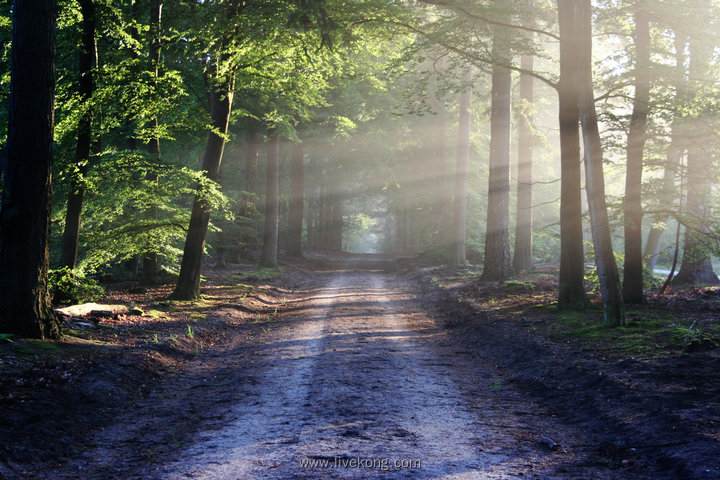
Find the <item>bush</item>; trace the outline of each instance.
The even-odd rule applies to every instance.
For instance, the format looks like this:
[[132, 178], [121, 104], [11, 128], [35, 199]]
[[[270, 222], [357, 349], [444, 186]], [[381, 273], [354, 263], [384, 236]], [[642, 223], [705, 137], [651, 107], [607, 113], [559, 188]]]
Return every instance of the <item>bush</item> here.
[[104, 295], [104, 288], [98, 284], [96, 280], [85, 276], [84, 274], [77, 270], [66, 267], [49, 271], [49, 287], [52, 294], [54, 305], [69, 305], [95, 301]]

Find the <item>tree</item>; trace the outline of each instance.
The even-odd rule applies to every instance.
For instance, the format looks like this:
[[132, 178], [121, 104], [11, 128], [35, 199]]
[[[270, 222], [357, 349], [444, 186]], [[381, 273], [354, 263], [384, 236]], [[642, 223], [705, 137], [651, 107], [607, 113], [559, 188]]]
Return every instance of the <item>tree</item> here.
[[[150, 36], [148, 49], [150, 65], [155, 86], [157, 86], [161, 59], [161, 34], [163, 2], [159, 0], [155, 0], [151, 6]], [[158, 252], [149, 245], [149, 247], [143, 256], [142, 271], [142, 280], [145, 285], [154, 285], [158, 284], [159, 269]], [[157, 115], [152, 121], [155, 130], [147, 144], [147, 153], [157, 161], [160, 159], [160, 139], [157, 131], [160, 126]], [[146, 180], [153, 182], [158, 182], [158, 176], [153, 172], [146, 173]], [[157, 213], [156, 208], [152, 208], [150, 212], [151, 218], [157, 218]]]
[[[198, 192], [193, 203], [192, 212], [184, 249], [180, 273], [172, 298], [185, 300], [197, 298], [199, 294], [202, 261], [210, 215], [209, 207], [202, 195]], [[210, 101], [210, 111], [213, 129], [209, 134], [203, 160], [202, 170], [210, 181], [217, 181], [223, 155], [232, 107], [232, 101], [234, 93], [234, 80], [231, 74], [230, 78], [216, 75], [211, 81], [217, 83], [212, 85], [209, 93]], [[217, 74], [223, 63], [219, 62], [215, 67]]]
[[584, 287], [584, 264], [581, 195], [581, 169], [579, 139], [578, 81], [575, 62], [578, 57], [578, 2], [574, 0], [557, 0], [560, 40], [560, 76], [558, 84], [560, 144], [561, 152], [561, 187], [560, 228], [561, 236], [558, 310], [583, 310], [589, 303]]
[[304, 152], [302, 143], [296, 143], [293, 148], [290, 160], [290, 194], [288, 239], [286, 252], [289, 256], [302, 257], [302, 237], [304, 213]]
[[266, 267], [277, 267], [279, 207], [279, 167], [280, 145], [279, 135], [276, 129], [269, 133], [267, 145], [267, 166], [265, 200], [265, 214], [262, 254], [261, 256], [260, 265]]
[[638, 1], [635, 5], [634, 17], [635, 29], [634, 35], [635, 49], [635, 70], [633, 109], [628, 135], [626, 151], [627, 160], [624, 207], [625, 256], [624, 260], [623, 297], [626, 303], [635, 304], [643, 302], [642, 219], [643, 215], [641, 193], [644, 149], [646, 138], [646, 129], [650, 97], [650, 40], [649, 13], [644, 1]]
[[507, 68], [506, 49], [502, 44], [500, 27], [495, 27], [493, 35], [493, 56], [495, 62], [492, 68], [490, 131], [491, 130], [488, 187], [487, 223], [484, 267], [482, 277], [483, 281], [503, 281], [512, 275], [509, 226], [510, 166], [510, 132], [511, 92], [512, 82], [511, 71]]
[[470, 142], [471, 120], [469, 109], [472, 97], [472, 84], [473, 76], [472, 69], [468, 68], [463, 77], [463, 89], [459, 97], [459, 114], [457, 156], [454, 190], [455, 194], [453, 212], [453, 256], [455, 265], [463, 265], [467, 263], [465, 247], [466, 235], [467, 197]]
[[533, 263], [532, 238], [533, 229], [532, 214], [532, 193], [533, 171], [532, 159], [533, 141], [532, 121], [533, 113], [533, 77], [527, 73], [533, 71], [534, 58], [533, 54], [526, 54], [521, 56], [520, 93], [520, 110], [518, 122], [518, 157], [516, 226], [512, 268], [517, 273], [530, 271]]
[[0, 217], [0, 331], [41, 338], [59, 336], [59, 322], [51, 307], [47, 282], [49, 263], [49, 232], [51, 209], [52, 155], [54, 117], [56, 0], [15, 1], [13, 3], [13, 33], [7, 150], [7, 163], [4, 170], [4, 185]]
[[65, 221], [65, 227], [62, 240], [62, 247], [60, 265], [74, 269], [77, 261], [82, 206], [86, 188], [85, 183], [90, 161], [92, 137], [93, 108], [91, 104], [94, 88], [93, 71], [96, 55], [96, 43], [95, 39], [96, 19], [95, 5], [93, 0], [79, 0], [82, 17], [82, 37], [79, 49], [78, 59], [80, 107], [83, 111], [78, 130], [74, 165], [71, 174]]
[[591, 0], [577, 1], [576, 16], [579, 49], [575, 50], [578, 56], [573, 63], [578, 69], [578, 99], [580, 119], [583, 135], [587, 195], [596, 266], [599, 278], [606, 324], [613, 326], [621, 326], [626, 324], [625, 310], [619, 275], [612, 246], [605, 194], [605, 186], [603, 170], [602, 149], [596, 113], [592, 77], [592, 21]]

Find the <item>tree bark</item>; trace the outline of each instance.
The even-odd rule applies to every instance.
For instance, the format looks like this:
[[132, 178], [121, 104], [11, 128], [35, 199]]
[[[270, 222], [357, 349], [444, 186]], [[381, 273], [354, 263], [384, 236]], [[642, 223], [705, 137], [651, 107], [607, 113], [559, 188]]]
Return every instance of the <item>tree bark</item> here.
[[280, 146], [279, 135], [276, 130], [270, 133], [268, 143], [267, 166], [267, 178], [265, 200], [265, 216], [262, 255], [260, 261], [260, 265], [266, 267], [277, 267], [277, 261], [278, 240], [279, 218], [279, 164]]
[[586, 186], [592, 234], [595, 253], [595, 260], [599, 278], [606, 324], [610, 326], [622, 326], [626, 324], [625, 310], [619, 275], [612, 245], [606, 202], [601, 143], [594, 101], [592, 77], [591, 0], [578, 1], [579, 57], [574, 63], [579, 69], [579, 107], [586, 163]]
[[560, 225], [561, 239], [558, 309], [562, 311], [575, 310], [582, 310], [590, 304], [584, 288], [584, 261], [581, 183], [581, 165], [579, 141], [578, 87], [575, 62], [578, 55], [577, 8], [577, 0], [557, 0], [560, 34], [560, 77], [558, 85], [560, 145], [561, 155], [561, 190]]
[[7, 160], [4, 169], [4, 187], [0, 212], [0, 315], [0, 331], [31, 337], [43, 338], [60, 336], [59, 322], [51, 307], [47, 281], [49, 265], [49, 236], [50, 230], [54, 111], [56, 0], [15, 1], [13, 3], [13, 21], [7, 150]]
[[[509, 69], [496, 63], [492, 69], [491, 105], [490, 126], [491, 133], [489, 167], [487, 221], [484, 263], [482, 281], [502, 281], [512, 276], [509, 227], [510, 167], [510, 156], [511, 74]], [[496, 27], [494, 36], [493, 57], [501, 60], [505, 53], [499, 42], [500, 33]]]
[[473, 73], [469, 68], [463, 77], [464, 90], [459, 96], [459, 120], [456, 169], [455, 176], [455, 195], [453, 207], [453, 233], [452, 248], [455, 265], [463, 265], [467, 264], [466, 255], [466, 220], [468, 179], [470, 148], [471, 119], [469, 110], [472, 98], [472, 87]]
[[289, 221], [287, 251], [287, 255], [295, 257], [302, 257], [302, 241], [304, 210], [304, 149], [301, 143], [294, 144], [290, 166], [290, 177], [291, 182], [290, 189]]
[[644, 148], [650, 96], [650, 81], [649, 77], [650, 57], [650, 41], [649, 16], [643, 1], [638, 1], [635, 6], [635, 31], [634, 38], [636, 54], [635, 77], [635, 93], [626, 149], [627, 161], [624, 206], [624, 224], [625, 246], [623, 296], [626, 303], [631, 304], [643, 303], [644, 298], [643, 291], [642, 221], [643, 213], [642, 209], [641, 192]]
[[526, 272], [532, 269], [533, 261], [532, 238], [533, 229], [532, 214], [532, 196], [533, 166], [532, 162], [533, 138], [532, 126], [533, 86], [533, 77], [524, 71], [531, 72], [534, 67], [534, 55], [522, 55], [521, 60], [520, 89], [521, 114], [518, 123], [518, 154], [517, 205], [515, 238], [513, 262], [513, 270], [517, 273]]
[[93, 67], [95, 56], [95, 6], [93, 0], [79, 0], [82, 17], [82, 35], [78, 58], [79, 82], [79, 93], [82, 103], [86, 109], [79, 123], [76, 145], [74, 170], [71, 174], [65, 220], [65, 226], [62, 239], [60, 265], [74, 269], [77, 261], [82, 205], [85, 191], [85, 177], [89, 169], [91, 152], [93, 111], [89, 106], [94, 90]]
[[[175, 299], [187, 300], [197, 298], [200, 292], [200, 281], [203, 256], [210, 214], [209, 207], [200, 194], [197, 194], [193, 204], [190, 222], [186, 239], [180, 273], [176, 287], [171, 297]], [[232, 105], [233, 93], [232, 81], [228, 81], [225, 85], [211, 87], [209, 94], [212, 125], [215, 131], [211, 131], [209, 135], [203, 161], [202, 169], [208, 179], [216, 181], [218, 177], [225, 145], [225, 137], [227, 133]]]

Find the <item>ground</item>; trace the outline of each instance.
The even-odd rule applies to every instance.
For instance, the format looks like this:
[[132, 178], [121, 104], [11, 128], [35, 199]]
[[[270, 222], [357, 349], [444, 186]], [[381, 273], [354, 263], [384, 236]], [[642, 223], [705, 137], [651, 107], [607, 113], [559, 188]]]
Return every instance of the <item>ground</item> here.
[[697, 289], [650, 297], [648, 304], [631, 310], [631, 324], [625, 329], [603, 329], [600, 312], [557, 314], [553, 302], [557, 287], [551, 272], [541, 272], [504, 284], [479, 283], [475, 270], [431, 267], [375, 256], [316, 257], [286, 264], [276, 271], [241, 265], [208, 271], [200, 302], [168, 302], [169, 286], [144, 291], [119, 284], [106, 301], [133, 301], [144, 310], [144, 315], [65, 323], [65, 337], [59, 341], [0, 340], [0, 439], [0, 479], [100, 479], [405, 478], [664, 479], [720, 479], [720, 373], [716, 343], [720, 297], [715, 289]]

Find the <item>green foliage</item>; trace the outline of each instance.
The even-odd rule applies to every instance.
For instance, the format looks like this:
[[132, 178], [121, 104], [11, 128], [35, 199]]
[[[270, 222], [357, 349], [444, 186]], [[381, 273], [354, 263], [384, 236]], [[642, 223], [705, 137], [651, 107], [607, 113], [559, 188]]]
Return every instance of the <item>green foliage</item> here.
[[59, 305], [69, 305], [96, 301], [104, 295], [104, 288], [98, 284], [96, 280], [85, 276], [81, 270], [63, 267], [58, 269], [50, 270], [48, 279], [50, 290], [53, 296], [53, 303]]

